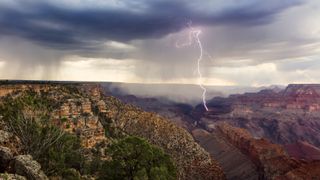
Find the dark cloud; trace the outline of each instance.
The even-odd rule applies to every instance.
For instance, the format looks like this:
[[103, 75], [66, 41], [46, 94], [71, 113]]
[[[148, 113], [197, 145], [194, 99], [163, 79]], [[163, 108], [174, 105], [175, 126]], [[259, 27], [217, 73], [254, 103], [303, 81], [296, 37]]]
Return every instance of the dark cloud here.
[[276, 14], [285, 9], [300, 3], [298, 0], [291, 0], [279, 1], [275, 0], [267, 1], [251, 0], [242, 5], [241, 3], [235, 6], [235, 2], [231, 1], [217, 10], [211, 10], [206, 7], [208, 1], [203, 1], [203, 6], [199, 0], [200, 8], [194, 9], [190, 1], [182, 0], [175, 1], [163, 0], [143, 0], [137, 1], [144, 5], [141, 9], [135, 6], [140, 3], [130, 4], [129, 1], [123, 1], [127, 4], [125, 8], [103, 7], [105, 8], [76, 8], [60, 6], [49, 2], [37, 1], [22, 1], [16, 0], [17, 8], [13, 6], [0, 6], [0, 34], [7, 34], [22, 37], [52, 48], [59, 49], [82, 49], [87, 50], [99, 48], [102, 42], [109, 40], [125, 42], [136, 39], [159, 38], [170, 33], [178, 31], [185, 27], [188, 21], [192, 20], [195, 25], [217, 25], [226, 24], [242, 26], [265, 24], [271, 22]]
[[211, 17], [206, 20], [210, 22], [210, 19], [214, 19], [213, 24], [215, 23], [241, 25], [239, 26], [257, 25], [270, 23], [274, 19], [273, 15], [277, 14], [285, 9], [293, 6], [302, 4], [302, 1], [293, 0], [275, 1], [273, 0], [264, 2], [260, 1], [250, 0], [243, 4], [243, 6], [240, 2], [237, 6], [232, 6], [229, 8], [224, 9], [218, 13]]

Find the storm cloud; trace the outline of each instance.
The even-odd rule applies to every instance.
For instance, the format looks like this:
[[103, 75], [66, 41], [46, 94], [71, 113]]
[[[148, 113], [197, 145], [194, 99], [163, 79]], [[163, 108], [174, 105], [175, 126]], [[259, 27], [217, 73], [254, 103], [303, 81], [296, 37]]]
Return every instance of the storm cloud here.
[[[171, 33], [177, 32], [186, 27], [187, 23], [191, 20], [194, 25], [204, 26], [230, 24], [237, 26], [251, 26], [264, 24], [272, 22], [276, 14], [288, 8], [301, 4], [300, 0], [288, 0], [282, 1], [272, 0], [268, 1], [248, 0], [237, 2], [233, 0], [228, 0], [223, 2], [220, 0], [212, 2], [208, 1], [198, 1], [196, 2], [184, 0], [140, 0], [133, 2], [129, 0], [119, 1], [109, 1], [113, 6], [102, 5], [79, 7], [66, 4], [62, 4], [57, 1], [25, 0], [13, 0], [13, 2], [5, 2], [0, 3], [0, 31], [1, 35], [7, 34], [22, 37], [41, 44], [47, 46], [58, 49], [96, 49], [100, 47], [102, 42], [109, 40], [124, 42], [140, 39], [160, 38]], [[90, 1], [77, 1], [84, 4]]]
[[198, 78], [195, 72], [196, 59], [199, 55], [199, 50], [197, 46], [192, 46], [179, 49], [174, 48], [176, 43], [185, 41], [188, 37], [188, 25], [191, 21], [193, 27], [202, 31], [200, 38], [206, 53], [211, 55], [212, 59], [205, 56], [200, 66], [203, 76], [204, 84], [223, 85], [244, 85], [253, 86], [276, 84], [283, 84], [297, 82], [317, 82], [320, 76], [318, 69], [320, 54], [320, 3], [313, 0], [270, 0], [266, 1], [256, 0], [201, 0], [197, 1], [185, 0], [45, 0], [0, 0], [0, 79], [41, 79], [64, 80], [89, 80], [153, 83], [177, 83], [198, 84]]

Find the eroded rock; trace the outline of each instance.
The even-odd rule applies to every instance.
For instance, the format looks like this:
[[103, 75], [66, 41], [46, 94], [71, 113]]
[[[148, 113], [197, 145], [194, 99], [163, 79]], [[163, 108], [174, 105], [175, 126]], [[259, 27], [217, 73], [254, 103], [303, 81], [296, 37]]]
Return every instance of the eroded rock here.
[[9, 180], [28, 180], [24, 177], [16, 174], [11, 174], [4, 173], [0, 174], [0, 179]]
[[2, 172], [8, 169], [10, 161], [13, 159], [13, 154], [9, 148], [0, 146], [0, 172]]
[[41, 165], [37, 162], [33, 160], [32, 156], [28, 155], [20, 155], [16, 157], [15, 158], [15, 164], [14, 168], [17, 175], [18, 174], [27, 177], [28, 179], [35, 180], [48, 180], [47, 176], [45, 175], [41, 169]]
[[282, 146], [274, 144], [269, 141], [265, 139], [257, 139], [252, 137], [246, 130], [239, 128], [234, 127], [226, 123], [223, 123], [216, 126], [219, 131], [235, 146], [238, 148], [254, 162], [257, 166], [260, 171], [260, 178], [265, 179], [272, 179], [280, 177], [283, 179], [300, 179], [292, 177], [304, 177], [301, 179], [311, 179], [317, 175], [320, 167], [320, 163], [310, 163], [292, 158], [287, 154]]
[[[154, 113], [150, 113], [142, 111], [134, 106], [122, 104], [115, 99], [110, 98], [106, 101], [108, 108], [106, 115], [106, 119], [113, 119], [112, 123], [111, 125], [119, 129], [127, 134], [145, 138], [151, 143], [160, 147], [172, 157], [177, 166], [179, 175], [179, 179], [201, 179], [205, 180], [208, 179], [212, 180], [217, 179], [225, 179], [225, 176], [219, 164], [215, 160], [210, 157], [209, 153], [204, 150], [200, 145], [196, 143], [192, 136], [185, 129], [178, 127], [173, 123], [166, 119]], [[117, 107], [113, 104], [119, 105]]]

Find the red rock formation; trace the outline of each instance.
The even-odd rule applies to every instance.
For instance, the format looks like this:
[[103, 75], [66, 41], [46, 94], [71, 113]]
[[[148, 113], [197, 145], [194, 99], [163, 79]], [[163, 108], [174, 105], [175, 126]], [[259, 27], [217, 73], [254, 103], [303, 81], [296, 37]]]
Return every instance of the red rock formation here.
[[5, 96], [8, 94], [12, 93], [15, 89], [10, 87], [4, 86], [0, 86], [0, 97]]
[[[216, 126], [218, 131], [219, 131], [233, 144], [237, 147], [245, 154], [250, 157], [252, 161], [256, 164], [260, 171], [260, 177], [267, 179], [272, 179], [276, 177], [287, 176], [289, 177], [291, 171], [295, 174], [301, 171], [295, 169], [299, 168], [305, 171], [306, 162], [299, 160], [294, 159], [289, 157], [283, 147], [279, 145], [274, 144], [265, 139], [256, 139], [251, 136], [246, 130], [239, 128], [234, 127], [226, 123], [223, 123]], [[311, 178], [307, 172], [303, 172], [305, 177]], [[313, 169], [317, 169], [318, 167], [312, 164]]]
[[294, 143], [299, 140], [305, 141], [319, 148], [320, 146], [320, 115], [320, 85], [312, 85], [290, 85], [283, 91], [264, 90], [257, 93], [247, 93], [240, 95], [232, 95], [227, 98], [215, 98], [207, 102], [209, 110], [208, 112], [203, 109], [202, 105], [197, 107], [192, 113], [193, 117], [208, 130], [218, 122], [222, 121], [229, 122], [238, 127], [244, 128], [257, 137], [263, 137], [273, 142], [280, 144], [287, 144]]
[[282, 94], [282, 98], [278, 100], [281, 100], [286, 104], [286, 108], [289, 109], [301, 109], [309, 111], [318, 111], [320, 110], [320, 106], [318, 105], [320, 101], [320, 85], [316, 84], [291, 84], [284, 90]]
[[81, 106], [82, 104], [82, 113], [92, 114], [91, 103], [92, 102], [88, 99], [84, 99], [84, 102], [83, 100]]
[[275, 180], [316, 180], [320, 179], [320, 163], [319, 161], [317, 162], [312, 162], [308, 164], [303, 165], [286, 173], [286, 174], [281, 176], [275, 177]]
[[102, 95], [103, 90], [100, 84], [96, 83], [89, 83], [85, 84], [82, 84], [78, 86], [78, 89], [82, 92], [83, 92], [87, 95], [89, 95], [92, 100], [97, 101], [101, 98], [101, 93]]
[[252, 162], [249, 157], [240, 152], [240, 150], [232, 145], [224, 138], [220, 134], [215, 131], [210, 133], [202, 129], [196, 129], [192, 131], [192, 135], [201, 146], [210, 153], [210, 155], [216, 159], [219, 163], [223, 170], [226, 175], [227, 179], [238, 179], [255, 180], [259, 177], [256, 166]]
[[5, 96], [14, 92], [28, 90], [28, 89], [32, 89], [34, 91], [38, 93], [41, 91], [46, 92], [49, 90], [50, 86], [46, 84], [31, 84], [25, 83], [27, 84], [18, 84], [2, 85], [1, 83], [0, 88], [0, 97], [1, 97]]
[[297, 159], [303, 159], [309, 161], [316, 160], [320, 160], [320, 149], [304, 141], [299, 141], [296, 143], [284, 145], [285, 148], [289, 155]]

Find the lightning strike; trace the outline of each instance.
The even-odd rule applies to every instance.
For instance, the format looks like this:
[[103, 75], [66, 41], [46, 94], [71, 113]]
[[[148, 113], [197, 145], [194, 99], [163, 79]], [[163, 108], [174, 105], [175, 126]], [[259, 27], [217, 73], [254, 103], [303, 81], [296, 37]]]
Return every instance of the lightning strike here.
[[201, 41], [199, 37], [201, 33], [201, 30], [199, 29], [194, 29], [191, 25], [191, 23], [189, 23], [189, 30], [190, 28], [188, 42], [181, 44], [176, 43], [176, 47], [179, 48], [187, 46], [191, 46], [193, 43], [194, 42], [196, 43], [198, 47], [200, 52], [197, 61], [197, 65], [198, 83], [199, 86], [202, 90], [202, 99], [203, 105], [207, 112], [209, 110], [206, 103], [206, 94], [207, 90], [204, 86], [203, 83], [203, 79], [202, 74], [200, 69], [200, 65], [203, 58], [204, 50], [203, 52], [203, 47]]

